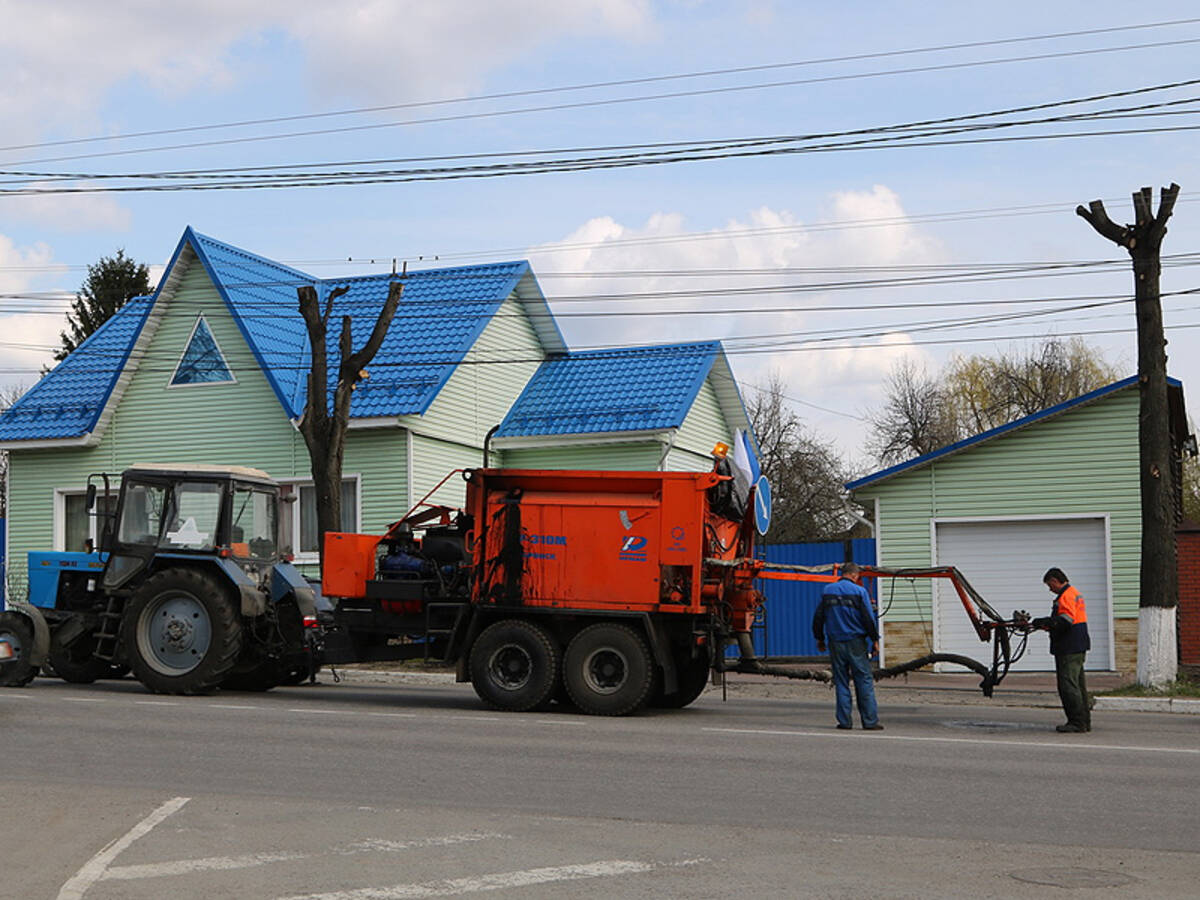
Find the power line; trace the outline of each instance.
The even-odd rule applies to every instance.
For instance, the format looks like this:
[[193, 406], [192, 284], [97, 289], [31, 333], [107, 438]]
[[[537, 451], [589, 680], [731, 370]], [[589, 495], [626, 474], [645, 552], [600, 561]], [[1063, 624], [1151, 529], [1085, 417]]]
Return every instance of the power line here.
[[787, 80], [748, 85], [738, 85], [628, 97], [611, 98], [502, 110], [498, 110], [397, 121], [234, 138], [113, 151], [40, 158], [7, 163], [11, 166], [182, 150], [359, 132], [386, 128], [405, 127], [537, 113], [592, 108], [639, 102], [646, 102], [784, 87], [788, 87], [908, 74], [917, 74], [1005, 64], [1067, 58], [1098, 54], [1179, 46], [1200, 43], [1200, 37], [1179, 40], [1155, 42], [955, 63], [949, 63], [878, 71]]
[[1200, 17], [1145, 23], [949, 44], [768, 64], [735, 67], [532, 89], [329, 111], [197, 125], [0, 147], [0, 152], [123, 140], [137, 138], [345, 116], [367, 114], [406, 109], [615, 87], [829, 64], [964, 49], [976, 49], [985, 47], [1187, 25], [1200, 23]]

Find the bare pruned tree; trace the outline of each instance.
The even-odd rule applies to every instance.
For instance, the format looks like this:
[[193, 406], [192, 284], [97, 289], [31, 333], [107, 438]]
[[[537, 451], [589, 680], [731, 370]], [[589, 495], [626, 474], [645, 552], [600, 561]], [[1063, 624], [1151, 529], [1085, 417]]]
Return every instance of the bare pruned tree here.
[[771, 543], [826, 540], [844, 536], [853, 521], [847, 510], [843, 485], [847, 477], [845, 465], [833, 448], [805, 431], [802, 420], [788, 404], [784, 392], [786, 388], [778, 373], [770, 373], [765, 386], [755, 389], [748, 410], [758, 443], [761, 467], [772, 487], [773, 511], [769, 539]]
[[359, 351], [352, 351], [351, 316], [342, 316], [336, 382], [330, 397], [327, 358], [327, 328], [335, 300], [347, 292], [349, 287], [338, 287], [328, 293], [323, 311], [317, 291], [312, 285], [298, 288], [299, 308], [308, 332], [311, 352], [310, 370], [307, 379], [307, 400], [298, 427], [308, 447], [316, 501], [319, 552], [324, 562], [324, 536], [326, 532], [339, 530], [341, 518], [341, 487], [344, 451], [353, 390], [359, 381], [366, 377], [366, 368], [380, 348], [392, 321], [403, 290], [403, 282], [393, 281], [366, 344]]

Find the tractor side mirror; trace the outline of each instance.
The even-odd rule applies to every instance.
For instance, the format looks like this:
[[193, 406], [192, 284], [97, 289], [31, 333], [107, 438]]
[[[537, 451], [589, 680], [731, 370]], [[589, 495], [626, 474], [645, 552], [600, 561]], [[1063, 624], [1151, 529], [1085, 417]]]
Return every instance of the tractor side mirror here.
[[89, 483], [87, 487], [85, 503], [87, 511], [94, 509], [97, 491], [95, 483]]

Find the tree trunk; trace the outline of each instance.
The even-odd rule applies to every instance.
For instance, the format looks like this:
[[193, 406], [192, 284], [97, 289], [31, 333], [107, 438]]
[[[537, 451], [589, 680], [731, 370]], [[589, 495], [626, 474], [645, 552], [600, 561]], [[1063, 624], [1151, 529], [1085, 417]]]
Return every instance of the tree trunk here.
[[1139, 418], [1139, 477], [1142, 519], [1137, 679], [1143, 685], [1161, 685], [1177, 678], [1176, 619], [1178, 596], [1172, 453], [1167, 385], [1165, 341], [1160, 298], [1160, 246], [1180, 187], [1174, 184], [1162, 190], [1157, 217], [1151, 212], [1152, 190], [1146, 187], [1133, 195], [1136, 225], [1119, 227], [1109, 220], [1100, 201], [1092, 201], [1089, 211], [1080, 206], [1077, 211], [1102, 235], [1129, 250], [1133, 263], [1138, 341]]

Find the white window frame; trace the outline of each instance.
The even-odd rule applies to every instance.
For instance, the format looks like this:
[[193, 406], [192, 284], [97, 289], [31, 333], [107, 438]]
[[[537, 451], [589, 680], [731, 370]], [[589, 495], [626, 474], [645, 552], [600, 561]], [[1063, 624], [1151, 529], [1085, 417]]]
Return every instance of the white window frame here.
[[[203, 312], [199, 313], [186, 341], [180, 355], [167, 380], [166, 389], [170, 390], [203, 387], [214, 387], [224, 385], [234, 385], [238, 383], [234, 372], [220, 346], [216, 335]], [[215, 381], [207, 381], [175, 384], [174, 380], [183, 361], [190, 347], [201, 322], [204, 322], [205, 326], [212, 337], [216, 350], [229, 376], [229, 380]]]
[[[81, 488], [58, 488], [54, 489], [53, 514], [53, 549], [58, 552], [68, 551], [75, 552], [83, 552], [82, 548], [76, 547], [72, 548], [66, 547], [66, 501], [68, 497], [86, 496], [86, 486]], [[98, 548], [101, 528], [99, 521], [100, 516], [89, 515], [89, 535], [94, 542], [94, 546]], [[118, 492], [114, 491], [112, 495], [115, 504]], [[97, 498], [103, 497], [103, 491], [98, 491]]]
[[[281, 488], [289, 487], [294, 500], [285, 504], [280, 517], [287, 516], [290, 523], [293, 547], [293, 561], [297, 563], [319, 563], [319, 552], [302, 553], [294, 546], [299, 543], [300, 527], [300, 511], [299, 492], [301, 487], [315, 487], [314, 481], [310, 479], [276, 479]], [[362, 473], [345, 474], [341, 477], [343, 482], [350, 481], [354, 482], [355, 505], [354, 532], [362, 532]]]

